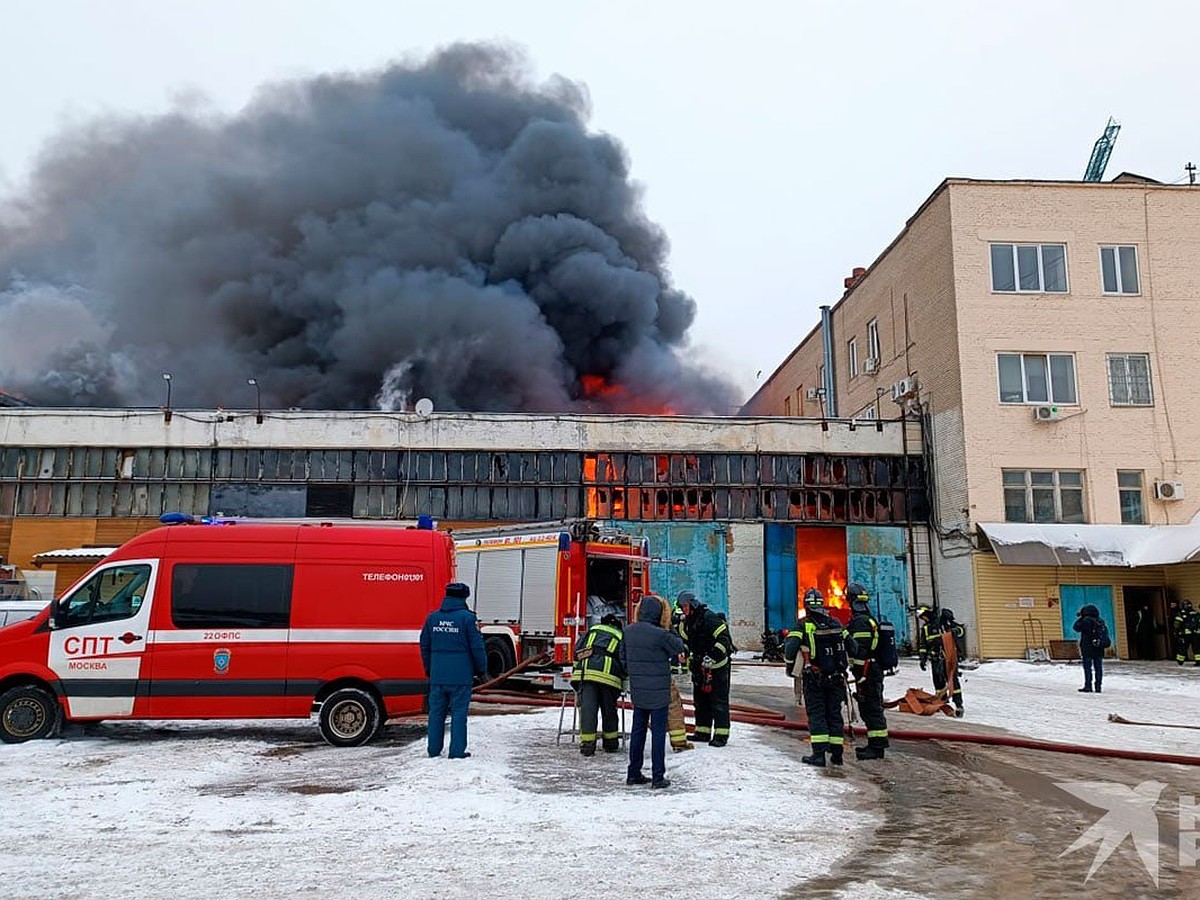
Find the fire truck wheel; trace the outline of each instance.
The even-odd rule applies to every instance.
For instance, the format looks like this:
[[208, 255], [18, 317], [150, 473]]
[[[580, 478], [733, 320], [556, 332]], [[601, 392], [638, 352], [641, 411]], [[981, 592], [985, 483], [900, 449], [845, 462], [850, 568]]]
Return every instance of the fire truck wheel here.
[[487, 662], [487, 678], [491, 680], [512, 669], [516, 664], [514, 653], [510, 641], [502, 636], [490, 636], [485, 639], [485, 647]]
[[58, 722], [58, 706], [53, 696], [42, 688], [31, 685], [14, 687], [0, 695], [0, 739], [7, 743], [17, 743], [46, 737], [52, 733]]
[[322, 702], [319, 720], [321, 734], [330, 745], [346, 747], [362, 745], [372, 739], [377, 733], [384, 715], [377, 699], [368, 691], [360, 688], [346, 687], [333, 692]]

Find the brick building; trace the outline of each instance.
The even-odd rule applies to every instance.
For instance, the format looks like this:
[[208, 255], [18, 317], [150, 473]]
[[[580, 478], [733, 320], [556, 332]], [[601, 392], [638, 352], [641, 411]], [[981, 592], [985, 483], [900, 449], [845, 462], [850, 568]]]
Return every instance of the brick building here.
[[1187, 524], [1200, 508], [1200, 411], [1193, 394], [1200, 353], [1195, 335], [1200, 322], [1200, 189], [1123, 175], [1108, 183], [946, 180], [925, 201], [874, 263], [847, 279], [845, 293], [746, 404], [745, 414], [813, 417], [830, 410], [859, 420], [908, 414], [922, 417], [933, 478], [933, 573], [940, 602], [970, 624], [976, 649], [988, 657], [1022, 656], [1027, 648], [1068, 636], [1079, 605], [1095, 601], [1115, 628], [1119, 655], [1162, 657], [1170, 650], [1168, 636], [1155, 632], [1139, 646], [1132, 631], [1140, 607], [1161, 627], [1176, 599], [1200, 599], [1200, 565], [1186, 562], [1200, 546]]

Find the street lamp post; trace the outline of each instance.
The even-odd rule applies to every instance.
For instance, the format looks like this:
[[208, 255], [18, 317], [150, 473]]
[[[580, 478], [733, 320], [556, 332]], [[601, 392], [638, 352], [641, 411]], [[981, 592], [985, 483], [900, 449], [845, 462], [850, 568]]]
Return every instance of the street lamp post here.
[[247, 384], [255, 388], [256, 396], [256, 424], [262, 424], [263, 420], [263, 416], [261, 398], [261, 388], [254, 376], [247, 379]]
[[164, 422], [169, 423], [172, 417], [171, 402], [171, 394], [172, 374], [165, 372], [161, 374], [166, 386], [166, 400], [164, 410]]

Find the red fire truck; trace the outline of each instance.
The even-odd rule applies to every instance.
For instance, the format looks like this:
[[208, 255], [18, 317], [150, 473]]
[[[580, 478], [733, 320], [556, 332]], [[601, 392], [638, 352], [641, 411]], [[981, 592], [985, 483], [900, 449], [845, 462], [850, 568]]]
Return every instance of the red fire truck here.
[[563, 668], [571, 662], [573, 644], [590, 623], [587, 619], [611, 610], [626, 620], [631, 609], [648, 590], [648, 541], [586, 519], [569, 522], [461, 530], [455, 534], [459, 580], [472, 587], [470, 600], [484, 634], [489, 676], [493, 678], [523, 661], [546, 654], [551, 661], [531, 666], [520, 676], [542, 687], [562, 686]]
[[17, 742], [53, 734], [61, 720], [139, 719], [318, 718], [321, 733], [332, 745], [355, 746], [374, 738], [388, 717], [420, 711], [427, 688], [419, 652], [419, 634], [427, 614], [441, 603], [446, 584], [454, 579], [454, 547], [450, 535], [419, 526], [230, 521], [202, 524], [182, 516], [183, 522], [137, 536], [115, 551], [35, 618], [0, 629], [0, 740]]

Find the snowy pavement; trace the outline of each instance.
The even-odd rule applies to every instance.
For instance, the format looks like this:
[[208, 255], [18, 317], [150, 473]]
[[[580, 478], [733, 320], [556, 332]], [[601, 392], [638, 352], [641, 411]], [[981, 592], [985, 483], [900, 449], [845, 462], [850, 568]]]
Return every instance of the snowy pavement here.
[[[889, 710], [889, 726], [894, 729], [942, 730], [949, 734], [995, 730], [1051, 742], [1080, 744], [1095, 747], [1142, 750], [1200, 757], [1200, 728], [1150, 727], [1109, 722], [1110, 713], [1135, 721], [1200, 726], [1200, 668], [1178, 667], [1169, 662], [1107, 662], [1102, 694], [1082, 694], [1077, 691], [1084, 681], [1080, 663], [1036, 663], [1014, 660], [987, 662], [961, 673], [966, 715], [962, 720], [941, 716], [921, 717]], [[897, 699], [911, 686], [933, 691], [930, 673], [920, 671], [915, 660], [903, 659], [898, 674], [885, 680], [885, 699]], [[738, 666], [734, 673], [735, 694], [737, 686], [790, 687], [780, 666]]]
[[669, 790], [625, 786], [625, 752], [583, 760], [573, 744], [556, 745], [558, 710], [496, 715], [490, 707], [470, 722], [472, 759], [460, 761], [426, 758], [423, 724], [392, 725], [381, 742], [353, 750], [327, 747], [307, 723], [107, 723], [54, 740], [0, 746], [0, 892], [6, 897], [375, 897], [448, 898], [496, 895], [558, 899], [575, 896], [780, 896], [811, 875], [827, 872], [879, 818], [849, 811], [853, 794], [872, 791], [841, 772], [810, 770], [798, 764], [799, 747], [764, 729], [741, 725], [729, 747], [668, 755]]

